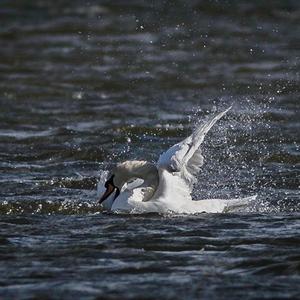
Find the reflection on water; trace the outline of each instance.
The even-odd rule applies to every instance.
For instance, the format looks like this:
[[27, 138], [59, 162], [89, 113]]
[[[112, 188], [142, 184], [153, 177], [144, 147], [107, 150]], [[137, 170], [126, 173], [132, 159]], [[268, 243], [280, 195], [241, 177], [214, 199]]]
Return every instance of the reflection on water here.
[[[298, 1], [175, 1], [129, 1], [60, 1], [54, 4], [46, 1], [17, 1], [1, 1], [0, 52], [0, 202], [1, 280], [0, 295], [4, 298], [80, 298], [93, 299], [97, 297], [124, 298], [171, 299], [184, 297], [214, 299], [247, 297], [251, 298], [295, 298], [299, 297], [299, 193], [299, 30], [300, 7]], [[220, 197], [225, 198], [257, 194], [259, 202], [248, 212], [224, 215], [173, 216], [118, 216], [102, 213], [95, 201], [97, 181], [102, 170], [110, 169], [114, 163], [127, 159], [144, 159], [156, 161], [160, 153], [190, 133], [194, 126], [212, 112], [220, 111], [230, 105], [234, 108], [209, 134], [204, 146], [205, 164], [194, 192], [194, 198]]]

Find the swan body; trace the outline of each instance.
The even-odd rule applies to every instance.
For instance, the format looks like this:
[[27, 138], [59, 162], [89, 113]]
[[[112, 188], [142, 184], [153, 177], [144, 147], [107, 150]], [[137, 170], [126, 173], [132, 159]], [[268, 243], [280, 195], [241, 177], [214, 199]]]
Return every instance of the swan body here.
[[[196, 181], [195, 175], [199, 172], [204, 160], [200, 147], [207, 133], [212, 127], [230, 108], [219, 114], [203, 125], [198, 127], [193, 133], [181, 142], [176, 144], [159, 156], [159, 161], [155, 164], [145, 161], [127, 161], [119, 164], [112, 170], [110, 179], [105, 182], [106, 192], [103, 186], [104, 177], [98, 184], [98, 194], [105, 192], [100, 201], [104, 209], [111, 211], [139, 213], [155, 212], [160, 213], [166, 213], [170, 212], [181, 213], [199, 213], [203, 212], [212, 213], [219, 213], [236, 209], [246, 205], [257, 196], [229, 200], [219, 199], [193, 200], [191, 194], [193, 186]], [[116, 194], [112, 193], [116, 190]]]

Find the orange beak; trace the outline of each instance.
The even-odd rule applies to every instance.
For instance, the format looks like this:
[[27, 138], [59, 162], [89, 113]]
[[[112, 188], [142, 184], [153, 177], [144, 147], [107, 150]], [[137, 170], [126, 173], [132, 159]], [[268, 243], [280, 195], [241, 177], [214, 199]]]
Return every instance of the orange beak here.
[[115, 187], [111, 184], [107, 184], [105, 193], [102, 196], [99, 201], [100, 204], [105, 200], [112, 194], [115, 189]]

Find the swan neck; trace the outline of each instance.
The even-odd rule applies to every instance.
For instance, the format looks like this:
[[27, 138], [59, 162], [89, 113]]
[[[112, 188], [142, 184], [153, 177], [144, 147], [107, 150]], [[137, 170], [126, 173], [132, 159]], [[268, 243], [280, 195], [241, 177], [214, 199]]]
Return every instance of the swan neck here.
[[114, 179], [114, 183], [121, 191], [121, 189], [125, 183], [133, 179], [140, 178], [145, 182], [141, 185], [147, 190], [147, 195], [145, 195], [144, 201], [146, 201], [153, 196], [158, 186], [159, 182], [159, 176], [157, 166], [149, 162], [143, 161], [127, 161], [122, 163], [117, 166], [113, 172], [115, 176]]

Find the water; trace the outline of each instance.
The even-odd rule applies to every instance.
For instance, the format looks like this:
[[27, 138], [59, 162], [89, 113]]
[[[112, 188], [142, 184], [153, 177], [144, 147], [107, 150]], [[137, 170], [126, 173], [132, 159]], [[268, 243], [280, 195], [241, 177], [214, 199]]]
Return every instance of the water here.
[[[1, 24], [0, 29], [0, 187], [0, 294], [2, 299], [100, 299], [104, 297], [110, 299], [183, 299], [241, 299], [294, 299], [300, 296], [300, 272], [299, 131], [299, 30], [300, 6], [298, 1], [223, 1], [155, 2], [133, 1], [129, 3], [104, 1], [60, 1], [57, 5], [44, 1], [2, 1], [0, 5]], [[194, 192], [194, 198], [222, 197], [226, 198], [258, 194], [258, 202], [246, 211], [234, 214], [166, 215], [116, 215], [102, 213], [96, 202], [96, 183], [102, 171], [110, 169], [114, 163], [128, 159], [142, 159], [156, 161], [160, 153], [189, 134], [199, 121], [232, 105], [232, 110], [208, 135], [203, 149], [206, 160]]]

